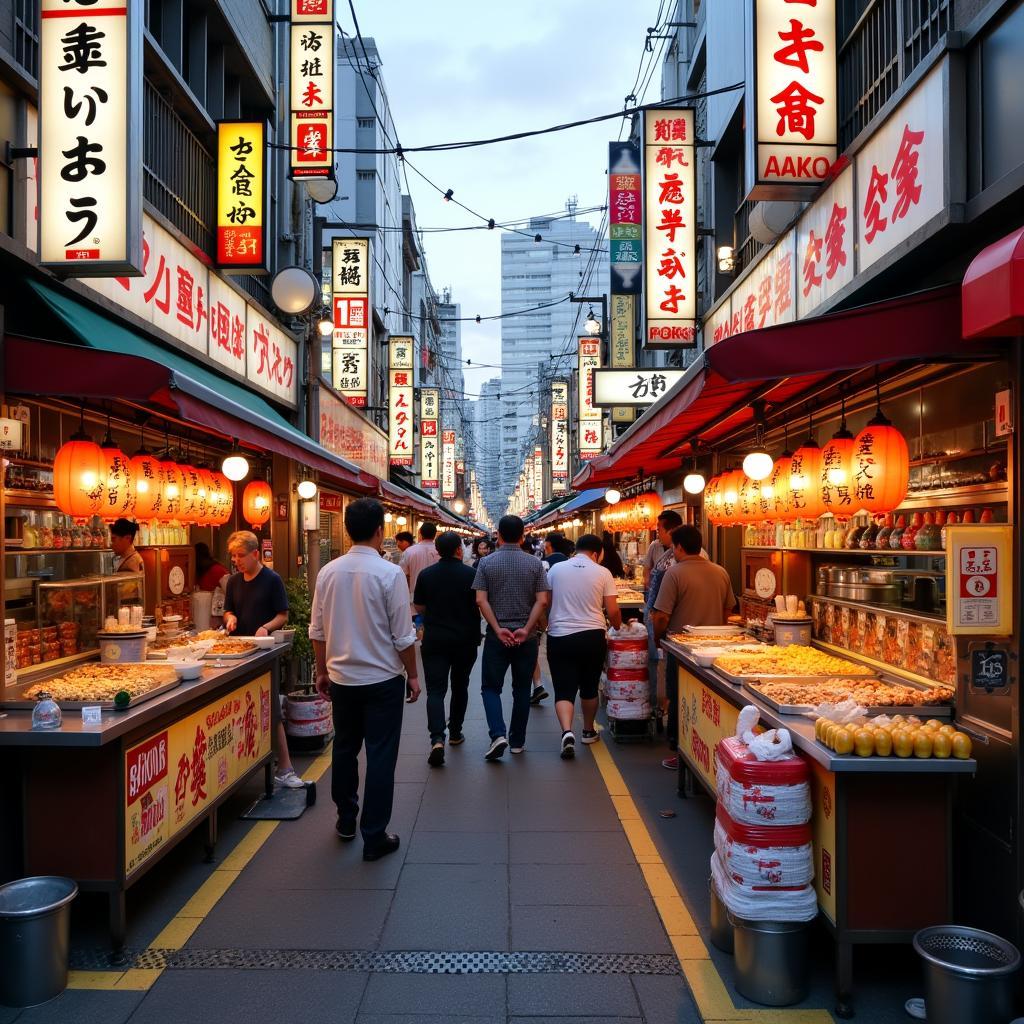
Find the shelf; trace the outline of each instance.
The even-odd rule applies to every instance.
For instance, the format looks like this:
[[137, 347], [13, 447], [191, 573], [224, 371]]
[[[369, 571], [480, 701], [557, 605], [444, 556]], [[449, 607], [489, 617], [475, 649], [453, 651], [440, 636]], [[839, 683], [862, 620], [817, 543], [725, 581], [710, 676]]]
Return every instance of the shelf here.
[[915, 510], [919, 508], [936, 508], [947, 509], [951, 507], [1004, 503], [1008, 502], [1008, 485], [1006, 481], [1000, 481], [949, 488], [909, 492], [896, 514], [903, 510]]
[[953, 454], [947, 454], [911, 459], [908, 465], [913, 468], [935, 465], [940, 465], [964, 460], [991, 456], [1006, 455], [1008, 445], [1004, 442], [985, 448], [968, 450]]
[[819, 554], [831, 556], [847, 555], [862, 556], [901, 557], [945, 557], [945, 551], [894, 550], [877, 550], [817, 548], [773, 547], [750, 546], [741, 548], [742, 552], [793, 552]]
[[57, 510], [57, 506], [52, 492], [22, 490], [4, 488], [4, 504], [11, 507], [38, 508], [43, 508], [51, 510]]
[[45, 554], [100, 554], [113, 553], [111, 548], [82, 547], [60, 548], [26, 548], [19, 546], [4, 545], [3, 549], [4, 555], [13, 555], [24, 554], [28, 555]]

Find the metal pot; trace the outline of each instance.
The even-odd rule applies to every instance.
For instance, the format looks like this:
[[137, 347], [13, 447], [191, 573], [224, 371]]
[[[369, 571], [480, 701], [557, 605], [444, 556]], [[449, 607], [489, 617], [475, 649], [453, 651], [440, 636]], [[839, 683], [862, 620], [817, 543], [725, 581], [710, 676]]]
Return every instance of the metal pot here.
[[882, 582], [830, 583], [828, 589], [828, 597], [849, 601], [878, 604], [901, 605], [903, 600], [904, 588], [901, 582], [880, 583]]

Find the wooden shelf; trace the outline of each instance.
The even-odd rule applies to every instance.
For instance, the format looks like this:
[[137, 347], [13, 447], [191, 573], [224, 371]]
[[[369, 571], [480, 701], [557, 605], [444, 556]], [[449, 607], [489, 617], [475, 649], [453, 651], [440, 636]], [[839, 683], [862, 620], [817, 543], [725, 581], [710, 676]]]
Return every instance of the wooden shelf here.
[[12, 489], [4, 488], [4, 504], [11, 507], [40, 508], [57, 510], [53, 492]]
[[24, 554], [28, 555], [45, 554], [83, 554], [92, 553], [99, 554], [112, 553], [112, 548], [82, 547], [60, 548], [48, 547], [26, 548], [16, 545], [5, 545], [3, 549], [5, 555], [11, 555]]
[[962, 507], [983, 504], [993, 504], [1006, 503], [1008, 499], [1008, 485], [1006, 481], [982, 483], [959, 487], [909, 492], [896, 514], [904, 510], [913, 511], [923, 508], [939, 508], [944, 510], [954, 507]]
[[941, 465], [949, 463], [988, 456], [1006, 455], [1008, 445], [1004, 442], [987, 448], [974, 449], [952, 454], [937, 455], [932, 457], [924, 457], [910, 460], [909, 467], [914, 468], [935, 465]]
[[875, 550], [819, 548], [773, 547], [750, 546], [740, 549], [745, 552], [770, 552], [774, 551], [819, 554], [831, 556], [845, 555], [895, 557], [905, 556], [916, 557], [945, 557], [946, 551], [894, 550], [887, 550], [879, 549]]

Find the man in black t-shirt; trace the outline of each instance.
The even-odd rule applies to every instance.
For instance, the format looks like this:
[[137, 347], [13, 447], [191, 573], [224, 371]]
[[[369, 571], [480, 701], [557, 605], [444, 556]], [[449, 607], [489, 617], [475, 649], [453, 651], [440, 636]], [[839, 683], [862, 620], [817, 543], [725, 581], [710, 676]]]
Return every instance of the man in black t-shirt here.
[[444, 703], [450, 675], [452, 692], [448, 724], [450, 745], [463, 743], [462, 727], [468, 703], [469, 680], [481, 637], [480, 615], [473, 586], [475, 570], [462, 562], [460, 537], [452, 531], [437, 536], [435, 546], [441, 561], [423, 569], [417, 577], [413, 598], [415, 609], [424, 619], [421, 649], [427, 693], [427, 711], [431, 745], [428, 763], [434, 767], [443, 766], [445, 751], [445, 716]]

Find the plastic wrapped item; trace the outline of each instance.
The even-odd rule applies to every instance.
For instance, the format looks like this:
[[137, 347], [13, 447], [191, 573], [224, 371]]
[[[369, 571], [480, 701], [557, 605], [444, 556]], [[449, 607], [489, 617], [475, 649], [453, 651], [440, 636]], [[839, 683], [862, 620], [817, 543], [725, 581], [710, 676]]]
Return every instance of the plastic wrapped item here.
[[784, 826], [746, 825], [733, 821], [720, 803], [716, 810], [714, 842], [722, 865], [736, 884], [755, 889], [767, 887], [800, 887], [810, 883], [814, 876], [814, 860], [810, 825]]
[[609, 638], [608, 642], [607, 663], [609, 668], [616, 669], [646, 669], [648, 664], [648, 641], [645, 633], [643, 637], [631, 638]]
[[648, 680], [648, 673], [646, 667], [640, 668], [618, 668], [608, 667], [606, 674], [609, 681], [620, 682], [641, 682]]
[[808, 766], [799, 756], [793, 756], [773, 761], [758, 761], [739, 738], [731, 737], [719, 742], [715, 750], [716, 784], [719, 799], [733, 821], [745, 824], [801, 825], [810, 820], [812, 810]]
[[798, 922], [811, 921], [817, 917], [818, 911], [816, 894], [813, 886], [809, 884], [802, 886], [753, 888], [740, 885], [733, 880], [722, 864], [717, 851], [711, 854], [711, 874], [723, 903], [734, 916], [750, 921], [779, 921]]
[[609, 718], [621, 720], [643, 720], [649, 718], [651, 714], [651, 704], [646, 700], [625, 700], [609, 699], [606, 710]]
[[608, 630], [607, 636], [610, 643], [615, 640], [620, 639], [643, 639], [646, 644], [647, 636], [647, 630], [645, 625], [635, 620], [630, 620], [617, 629], [613, 628]]
[[610, 680], [606, 681], [604, 688], [606, 696], [610, 699], [635, 701], [648, 699], [649, 691], [649, 681], [646, 677], [643, 681], [630, 680], [624, 681]]

